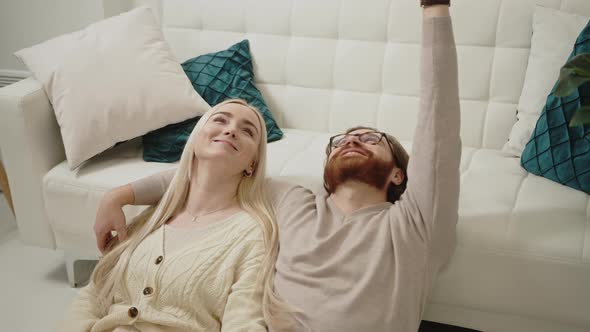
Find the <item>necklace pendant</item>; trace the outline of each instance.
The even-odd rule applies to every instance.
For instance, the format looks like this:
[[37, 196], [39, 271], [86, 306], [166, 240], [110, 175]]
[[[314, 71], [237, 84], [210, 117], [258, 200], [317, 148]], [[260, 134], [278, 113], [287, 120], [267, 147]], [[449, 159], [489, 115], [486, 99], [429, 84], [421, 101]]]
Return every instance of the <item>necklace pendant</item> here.
[[198, 216], [194, 216], [191, 221], [194, 223], [195, 222], [196, 222]]

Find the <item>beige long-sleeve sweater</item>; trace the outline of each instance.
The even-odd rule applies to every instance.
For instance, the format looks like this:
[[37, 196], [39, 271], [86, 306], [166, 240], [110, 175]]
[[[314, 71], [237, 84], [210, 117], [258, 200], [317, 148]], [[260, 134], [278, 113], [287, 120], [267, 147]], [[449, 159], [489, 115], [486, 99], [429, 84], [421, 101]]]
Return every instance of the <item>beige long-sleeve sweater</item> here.
[[265, 251], [262, 233], [257, 223], [246, 212], [241, 212], [223, 221], [213, 224], [200, 232], [198, 238], [183, 245], [164, 243], [179, 237], [166, 235], [167, 226], [161, 227], [144, 240], [133, 254], [124, 277], [124, 283], [117, 287], [114, 300], [107, 313], [101, 313], [97, 301], [97, 290], [92, 284], [82, 289], [70, 308], [59, 331], [64, 332], [140, 331], [144, 332], [201, 331], [266, 331], [261, 308], [262, 294], [256, 287], [256, 280]]
[[[459, 171], [461, 144], [459, 135], [460, 121], [456, 51], [450, 17], [434, 17], [423, 20], [422, 39], [420, 107], [408, 172], [408, 188], [399, 201], [393, 204], [387, 202], [358, 210], [348, 215], [341, 212], [326, 193], [317, 195], [302, 187], [270, 180], [268, 187], [276, 209], [279, 228], [280, 251], [276, 265], [275, 289], [286, 302], [299, 308], [303, 312], [295, 315], [296, 331], [341, 332], [410, 332], [417, 331], [432, 285], [441, 267], [448, 262], [456, 242], [456, 224], [458, 217]], [[152, 203], [159, 199], [170, 181], [172, 172], [163, 172], [132, 184], [138, 205]]]

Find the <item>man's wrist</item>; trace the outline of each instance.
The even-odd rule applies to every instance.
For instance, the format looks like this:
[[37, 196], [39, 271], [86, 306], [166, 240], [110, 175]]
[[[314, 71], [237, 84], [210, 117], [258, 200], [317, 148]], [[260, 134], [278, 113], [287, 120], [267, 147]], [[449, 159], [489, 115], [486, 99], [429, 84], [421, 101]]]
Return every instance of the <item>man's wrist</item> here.
[[122, 187], [116, 188], [108, 192], [107, 197], [106, 197], [110, 203], [119, 205], [122, 207], [126, 205], [132, 205], [134, 202], [134, 196], [131, 189], [131, 194], [126, 185]]
[[423, 8], [423, 14], [425, 18], [443, 17], [447, 17], [450, 16], [450, 10], [449, 6], [443, 5], [434, 5], [432, 6], [428, 6]]

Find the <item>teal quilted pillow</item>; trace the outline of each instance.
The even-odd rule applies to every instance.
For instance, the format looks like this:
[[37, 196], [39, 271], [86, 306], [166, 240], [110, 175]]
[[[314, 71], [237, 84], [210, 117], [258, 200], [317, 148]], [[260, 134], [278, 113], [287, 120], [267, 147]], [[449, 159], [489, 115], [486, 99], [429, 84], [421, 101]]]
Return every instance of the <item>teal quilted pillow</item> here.
[[[271, 142], [280, 139], [283, 134], [273, 117], [260, 92], [255, 86], [252, 61], [248, 40], [244, 40], [220, 52], [206, 54], [187, 60], [182, 66], [194, 88], [208, 104], [215, 105], [227, 99], [240, 98], [245, 100], [252, 105], [259, 109], [264, 118], [267, 130], [267, 141]], [[143, 157], [145, 161], [172, 162], [179, 160], [189, 135], [197, 121], [198, 117], [184, 122], [171, 125], [151, 132], [143, 136], [144, 152]]]
[[[586, 104], [590, 103], [590, 83], [585, 83], [570, 95], [564, 98], [554, 96], [555, 86], [549, 95], [542, 113], [538, 120], [534, 131], [521, 156], [521, 164], [527, 171], [590, 194], [590, 125], [581, 125], [573, 127], [567, 126], [570, 120], [582, 102]], [[580, 34], [575, 44], [574, 49], [568, 60], [579, 54], [590, 52], [590, 21]]]
[[187, 140], [200, 117], [196, 117], [182, 122], [169, 125], [144, 135], [142, 139], [144, 147], [143, 156], [144, 161], [162, 162], [171, 163], [179, 160]]

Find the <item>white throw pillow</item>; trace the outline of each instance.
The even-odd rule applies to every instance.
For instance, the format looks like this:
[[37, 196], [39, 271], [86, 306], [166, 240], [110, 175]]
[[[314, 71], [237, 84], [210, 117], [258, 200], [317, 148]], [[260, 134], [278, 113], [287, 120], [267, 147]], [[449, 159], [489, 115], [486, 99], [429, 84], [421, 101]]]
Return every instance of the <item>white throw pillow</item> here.
[[590, 18], [543, 7], [536, 5], [533, 21], [533, 32], [530, 52], [523, 89], [519, 100], [517, 120], [510, 133], [508, 142], [504, 145], [503, 150], [516, 156], [520, 157], [525, 146], [529, 140], [543, 109], [548, 95], [559, 77], [560, 70], [567, 60], [573, 48], [578, 35], [588, 22]]
[[82, 30], [58, 37], [15, 53], [32, 72], [35, 78], [41, 82], [52, 105], [60, 128], [68, 164], [71, 170], [78, 167], [81, 163], [120, 142], [140, 136], [150, 131], [203, 114], [210, 107], [194, 89], [164, 38], [161, 29], [149, 7], [141, 7], [131, 11], [93, 24]]

